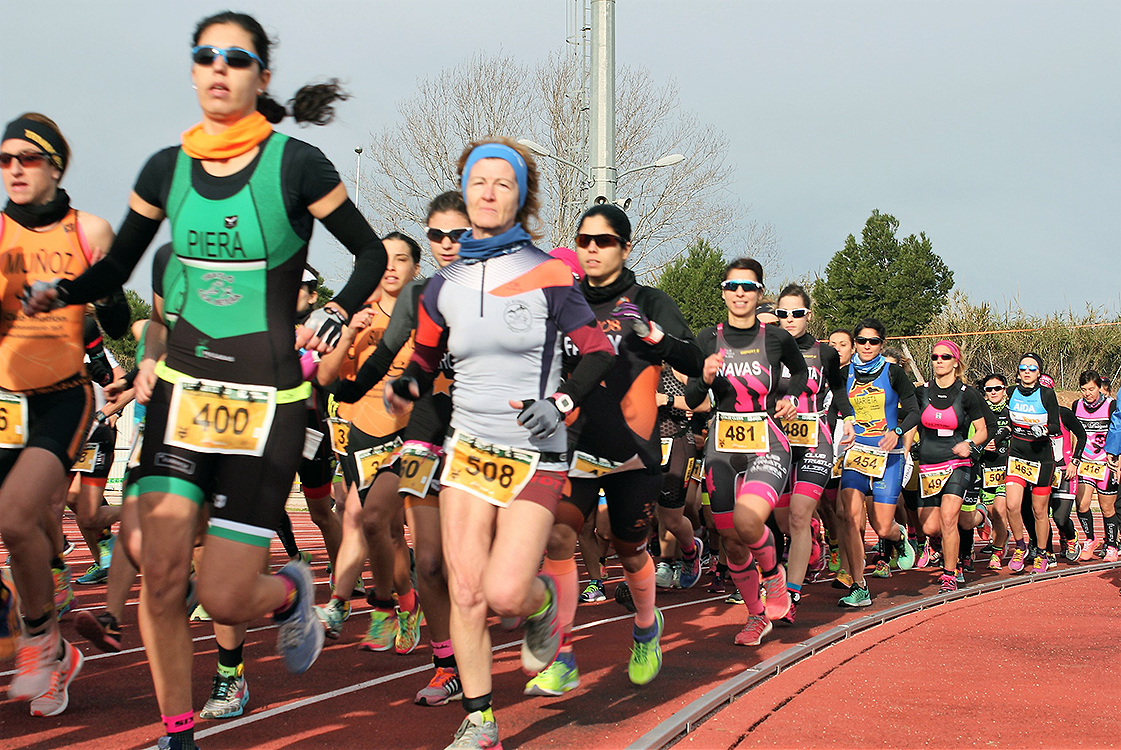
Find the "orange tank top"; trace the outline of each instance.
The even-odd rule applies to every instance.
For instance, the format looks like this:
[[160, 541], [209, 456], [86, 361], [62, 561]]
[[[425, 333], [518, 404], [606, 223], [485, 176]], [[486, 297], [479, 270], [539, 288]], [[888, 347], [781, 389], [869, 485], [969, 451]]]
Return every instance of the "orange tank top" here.
[[78, 376], [84, 376], [83, 306], [73, 305], [30, 317], [23, 313], [20, 300], [24, 287], [38, 281], [52, 281], [59, 278], [75, 278], [89, 268], [89, 250], [77, 220], [77, 211], [72, 209], [59, 224], [50, 230], [39, 232], [28, 229], [0, 213], [0, 389], [15, 392], [32, 393], [51, 390], [53, 386]]
[[[403, 429], [408, 423], [409, 412], [399, 416], [386, 412], [383, 400], [383, 391], [387, 381], [399, 377], [409, 363], [413, 350], [414, 340], [412, 335], [395, 357], [385, 378], [373, 387], [358, 401], [352, 404], [339, 403], [338, 417], [348, 421], [359, 430], [375, 438], [387, 437]], [[371, 324], [357, 336], [340, 368], [339, 378], [353, 380], [367, 359], [373, 354], [391, 318], [374, 301], [373, 306], [374, 316]]]

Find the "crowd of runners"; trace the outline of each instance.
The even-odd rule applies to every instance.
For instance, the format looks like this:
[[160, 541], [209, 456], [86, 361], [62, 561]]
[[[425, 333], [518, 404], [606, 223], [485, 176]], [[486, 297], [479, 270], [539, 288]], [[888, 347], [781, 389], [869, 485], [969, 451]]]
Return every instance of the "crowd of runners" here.
[[[578, 604], [606, 599], [604, 565], [613, 556], [624, 571], [613, 598], [635, 614], [627, 674], [635, 686], [652, 682], [663, 667], [657, 589], [705, 586], [747, 610], [735, 645], [757, 647], [777, 623], [794, 626], [804, 584], [831, 579], [841, 607], [870, 606], [869, 580], [916, 568], [939, 570], [940, 591], [955, 591], [980, 564], [1017, 573], [1120, 556], [1116, 501], [1121, 425], [1108, 381], [1093, 370], [1080, 374], [1081, 396], [1070, 409], [1060, 406], [1040, 355], [1025, 352], [1015, 373], [992, 373], [971, 384], [959, 345], [946, 339], [933, 345], [928, 381], [915, 384], [889, 346], [886, 323], [869, 317], [820, 341], [810, 332], [812, 301], [802, 286], [788, 285], [768, 300], [763, 267], [752, 258], [736, 258], [710, 288], [726, 305], [726, 320], [694, 334], [668, 294], [640, 283], [628, 266], [633, 228], [623, 209], [595, 204], [580, 218], [572, 250], [536, 248], [540, 188], [536, 164], [523, 147], [503, 137], [468, 143], [455, 166], [460, 188], [431, 198], [424, 228], [436, 273], [421, 278], [422, 247], [403, 231], [377, 237], [318, 148], [272, 130], [284, 118], [325, 125], [346, 95], [335, 82], [303, 87], [285, 108], [269, 96], [271, 42], [255, 18], [227, 11], [199, 22], [189, 52], [202, 121], [142, 166], [120, 228], [72, 207], [60, 183], [72, 154], [59, 128], [44, 114], [24, 113], [7, 124], [0, 142], [0, 170], [9, 200], [0, 218], [0, 528], [11, 574], [0, 580], [0, 658], [16, 658], [8, 695], [41, 717], [63, 713], [84, 656], [58, 629], [76, 585], [106, 583], [105, 608], [78, 613], [74, 627], [100, 650], [121, 650], [124, 608], [140, 570], [139, 624], [166, 733], [160, 747], [194, 749], [190, 617], [212, 620], [219, 652], [211, 692], [199, 719], [238, 717], [250, 701], [242, 650], [248, 623], [271, 615], [284, 665], [295, 674], [312, 667], [326, 639], [343, 635], [355, 595], [372, 607], [360, 649], [408, 654], [419, 645], [423, 619], [436, 669], [414, 700], [424, 707], [460, 700], [467, 714], [448, 747], [501, 747], [492, 701], [489, 614], [524, 632], [521, 658], [528, 696], [561, 696], [581, 684], [571, 633]], [[317, 607], [309, 555], [298, 548], [284, 507], [296, 479], [330, 558], [331, 595]], [[318, 300], [320, 277], [305, 259], [316, 219], [355, 256], [353, 273], [333, 300]], [[122, 290], [167, 217], [172, 239], [151, 260], [152, 316], [133, 325]], [[136, 439], [129, 453], [121, 505], [104, 501], [120, 413], [133, 399]], [[60, 519], [71, 507], [94, 563], [72, 581]], [[136, 367], [126, 374], [104, 346], [103, 336], [137, 340]], [[279, 535], [290, 562], [271, 575], [267, 558], [272, 538]], [[864, 538], [869, 524], [879, 539], [868, 561]], [[1102, 516], [1105, 539], [1095, 534], [1094, 499]], [[580, 591], [576, 554], [591, 577]]]

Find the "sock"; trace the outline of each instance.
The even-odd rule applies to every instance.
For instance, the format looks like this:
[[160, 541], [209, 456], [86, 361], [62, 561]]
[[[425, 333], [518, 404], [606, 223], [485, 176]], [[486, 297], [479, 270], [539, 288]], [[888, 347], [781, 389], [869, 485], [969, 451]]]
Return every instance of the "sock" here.
[[688, 543], [688, 548], [683, 544], [679, 542], [679, 546], [682, 556], [685, 560], [691, 561], [695, 558], [698, 552], [698, 549], [695, 542], [695, 538], [691, 537]]
[[368, 604], [374, 609], [390, 612], [395, 612], [396, 608], [396, 604], [392, 598], [386, 599], [381, 599], [377, 598], [375, 590], [369, 589], [366, 598]]
[[492, 705], [491, 706], [492, 696], [491, 692], [484, 695], [476, 698], [468, 698], [465, 696], [462, 701], [466, 713], [470, 714], [477, 711], [482, 713], [483, 722], [493, 722], [494, 720]]
[[168, 735], [173, 741], [178, 741], [179, 747], [185, 750], [194, 750], [195, 746], [193, 737], [194, 725], [194, 715], [192, 710], [176, 716], [160, 716], [163, 722]]
[[47, 625], [53, 613], [48, 612], [37, 618], [29, 618], [25, 616], [23, 619], [29, 636], [37, 636], [43, 634], [47, 629]]
[[769, 527], [764, 527], [764, 532], [761, 538], [754, 544], [747, 544], [758, 564], [763, 576], [769, 578], [777, 573], [778, 557], [775, 545], [774, 536]]
[[434, 656], [433, 661], [435, 666], [450, 669], [456, 668], [456, 664], [451, 639], [443, 641], [431, 641]]
[[654, 639], [657, 634], [657, 624], [656, 620], [649, 627], [641, 628], [636, 623], [633, 628], [633, 640], [638, 643], [645, 643]]
[[348, 600], [347, 597], [338, 595], [333, 593], [330, 600], [337, 600], [345, 604]]
[[738, 568], [729, 562], [728, 569], [729, 574], [742, 596], [750, 614], [755, 615], [762, 615], [764, 611], [764, 606], [760, 597], [760, 578], [758, 569], [750, 555], [748, 560], [742, 568]]
[[649, 628], [655, 621], [654, 609], [655, 603], [655, 572], [653, 560], [648, 553], [644, 553], [644, 565], [636, 574], [624, 570], [624, 577], [629, 586], [636, 609], [635, 620], [635, 626], [639, 628]]
[[802, 588], [802, 585], [793, 583], [788, 581], [786, 585], [787, 590], [790, 594], [793, 601], [796, 595], [800, 595], [800, 592]]
[[52, 558], [51, 563], [51, 568], [60, 570], [66, 567], [61, 555]]
[[1105, 530], [1106, 547], [1118, 547], [1118, 526], [1116, 514], [1103, 518]]
[[1077, 514], [1079, 521], [1086, 536], [1090, 541], [1095, 539], [1093, 524], [1093, 513], [1089, 511], [1078, 511]]
[[277, 574], [274, 576], [283, 583], [286, 591], [283, 603], [273, 613], [274, 621], [283, 621], [288, 619], [294, 611], [298, 595], [295, 583], [286, 575]]
[[112, 537], [111, 528], [107, 527], [102, 529], [98, 536], [98, 541], [106, 541]]
[[723, 576], [728, 574], [728, 564], [718, 561], [716, 565], [716, 571], [717, 575]]
[[417, 605], [417, 599], [415, 589], [410, 589], [407, 593], [398, 595], [398, 601], [397, 603], [400, 611], [410, 613], [415, 612]]
[[960, 531], [960, 540], [959, 555], [962, 560], [971, 559], [974, 546], [974, 528]]
[[542, 568], [542, 572], [552, 577], [556, 586], [558, 612], [562, 633], [571, 633], [578, 602], [578, 574], [575, 558], [571, 557], [561, 560], [556, 560], [546, 557]]
[[955, 567], [952, 568], [944, 565], [943, 568], [943, 575], [952, 577], [956, 577], [957, 568]]
[[239, 676], [244, 672], [243, 655], [243, 651], [244, 641], [231, 649], [227, 649], [218, 644], [218, 674], [229, 677]]

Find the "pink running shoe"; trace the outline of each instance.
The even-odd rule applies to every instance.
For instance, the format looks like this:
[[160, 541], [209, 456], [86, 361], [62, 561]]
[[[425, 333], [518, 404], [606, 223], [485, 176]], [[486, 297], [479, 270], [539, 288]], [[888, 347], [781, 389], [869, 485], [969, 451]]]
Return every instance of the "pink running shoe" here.
[[791, 600], [786, 585], [787, 581], [784, 568], [780, 564], [775, 575], [763, 578], [762, 583], [765, 593], [765, 614], [767, 619], [771, 621], [777, 620], [786, 616], [791, 606]]
[[1096, 539], [1089, 539], [1084, 543], [1078, 559], [1082, 562], [1087, 562], [1092, 560], [1096, 551], [1102, 546], [1102, 540], [1094, 538]]
[[995, 552], [991, 555], [988, 566], [989, 570], [998, 571], [1002, 569], [1001, 554]]
[[1035, 557], [1032, 568], [1032, 573], [1037, 574], [1046, 573], [1048, 569], [1048, 560], [1045, 554], [1037, 554]]
[[939, 593], [946, 593], [953, 592], [958, 590], [958, 583], [954, 574], [944, 572], [940, 575], [939, 582]]
[[1114, 547], [1107, 547], [1104, 557], [1104, 562], [1117, 562], [1119, 559], [1119, 552], [1118, 548]]
[[1018, 546], [1014, 551], [1008, 567], [1011, 572], [1016, 573], [1021, 573], [1024, 569], [1024, 562], [1026, 554], [1026, 550]]
[[749, 615], [746, 623], [742, 630], [735, 637], [734, 644], [742, 646], [756, 646], [760, 645], [763, 638], [773, 630], [773, 624], [763, 615]]

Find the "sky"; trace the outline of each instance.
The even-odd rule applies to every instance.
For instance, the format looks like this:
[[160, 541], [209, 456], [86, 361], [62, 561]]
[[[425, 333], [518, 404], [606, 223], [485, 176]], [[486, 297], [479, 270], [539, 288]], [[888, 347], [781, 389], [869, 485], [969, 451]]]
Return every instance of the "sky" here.
[[[749, 219], [774, 226], [784, 267], [767, 271], [775, 279], [821, 271], [850, 234], [858, 235], [873, 208], [898, 217], [901, 236], [924, 231], [955, 274], [956, 288], [1002, 309], [1011, 302], [1034, 314], [1089, 305], [1121, 310], [1115, 222], [1121, 201], [1121, 7], [1115, 0], [1042, 2], [1030, 0], [758, 2], [619, 0], [616, 13], [617, 64], [647, 67], [658, 82], [674, 79], [681, 89], [680, 106], [728, 135], [733, 194], [750, 209]], [[224, 7], [180, 0], [6, 3], [0, 69], [0, 117], [5, 122], [26, 110], [38, 110], [56, 119], [75, 152], [64, 183], [75, 206], [119, 224], [136, 174], [151, 153], [171, 144], [200, 117], [189, 79], [190, 35], [197, 20]], [[256, 0], [230, 6], [254, 14], [280, 43], [273, 53], [273, 94], [283, 102], [303, 83], [338, 76], [355, 98], [337, 106], [338, 121], [326, 127], [279, 127], [321, 148], [353, 188], [356, 145], [368, 146], [369, 133], [398, 120], [395, 105], [415, 92], [416, 81], [458, 64], [478, 51], [505, 51], [530, 63], [564, 46], [571, 0], [332, 0]], [[312, 239], [310, 260], [336, 285], [349, 265], [322, 227]], [[150, 290], [147, 258], [128, 284], [146, 296]], [[419, 238], [421, 227], [399, 228]]]

